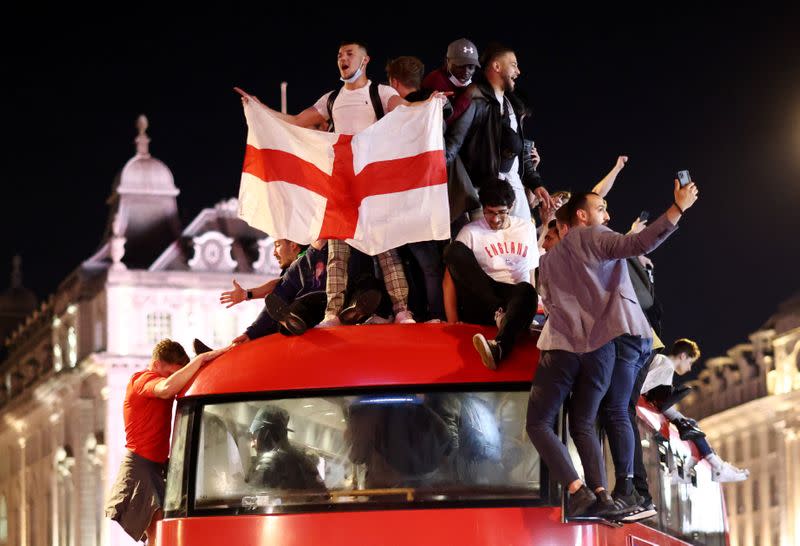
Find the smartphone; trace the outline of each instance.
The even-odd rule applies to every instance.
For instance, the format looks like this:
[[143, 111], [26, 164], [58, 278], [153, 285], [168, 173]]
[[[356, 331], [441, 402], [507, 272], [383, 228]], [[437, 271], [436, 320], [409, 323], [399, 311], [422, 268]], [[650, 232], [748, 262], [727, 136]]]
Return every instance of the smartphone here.
[[639, 216], [639, 221], [641, 222], [645, 221], [649, 219], [649, 211], [645, 210], [642, 210]]
[[690, 174], [688, 170], [682, 170], [677, 172], [676, 176], [681, 186], [685, 186], [691, 182], [691, 178]]

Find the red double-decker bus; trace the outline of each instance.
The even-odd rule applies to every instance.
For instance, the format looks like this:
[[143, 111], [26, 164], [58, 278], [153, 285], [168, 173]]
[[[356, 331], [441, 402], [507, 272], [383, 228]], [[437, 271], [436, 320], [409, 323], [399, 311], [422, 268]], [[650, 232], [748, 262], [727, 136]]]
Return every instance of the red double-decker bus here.
[[163, 520], [158, 526], [158, 545], [264, 544], [299, 545], [409, 544], [424, 545], [667, 545], [687, 543], [720, 546], [727, 544], [722, 494], [704, 463], [686, 467], [691, 447], [673, 436], [660, 415], [641, 407], [642, 442], [658, 516], [645, 522], [616, 527], [599, 523], [565, 523], [562, 519], [562, 488], [553, 481], [526, 434], [525, 425], [529, 388], [539, 355], [533, 335], [521, 341], [510, 358], [496, 371], [486, 370], [472, 347], [471, 336], [479, 330], [492, 337], [493, 329], [467, 325], [428, 324], [361, 326], [315, 329], [299, 337], [269, 336], [236, 348], [204, 368], [178, 400]]

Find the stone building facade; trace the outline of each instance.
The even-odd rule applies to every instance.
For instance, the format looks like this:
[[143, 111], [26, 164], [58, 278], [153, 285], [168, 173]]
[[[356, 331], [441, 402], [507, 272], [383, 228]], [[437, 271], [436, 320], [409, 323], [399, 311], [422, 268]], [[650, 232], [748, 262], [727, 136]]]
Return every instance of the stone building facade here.
[[21, 260], [14, 259], [11, 287], [0, 296], [0, 333], [4, 342], [0, 360], [0, 546], [82, 546], [135, 544], [116, 524], [104, 518], [103, 505], [125, 449], [122, 405], [128, 378], [149, 364], [152, 346], [166, 336], [181, 342], [191, 354], [191, 340], [196, 337], [215, 347], [227, 344], [255, 318], [262, 305], [247, 301], [228, 310], [218, 303], [221, 291], [230, 289], [233, 276], [244, 286], [257, 286], [280, 274], [272, 252], [273, 240], [239, 220], [235, 198], [203, 210], [183, 229], [179, 222], [177, 199], [179, 192], [166, 165], [150, 155], [146, 118], [139, 118], [135, 153], [114, 181], [109, 203], [110, 215], [99, 249], [66, 277], [53, 295], [41, 303], [23, 286]]

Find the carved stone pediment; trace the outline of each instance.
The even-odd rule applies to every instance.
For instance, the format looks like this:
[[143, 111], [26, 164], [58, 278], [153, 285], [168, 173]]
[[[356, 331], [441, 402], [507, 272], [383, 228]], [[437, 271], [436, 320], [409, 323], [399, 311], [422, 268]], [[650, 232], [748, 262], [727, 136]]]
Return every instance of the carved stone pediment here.
[[230, 272], [234, 270], [237, 266], [237, 262], [231, 257], [231, 251], [233, 239], [217, 231], [210, 231], [193, 238], [194, 256], [188, 263], [189, 267], [194, 271], [207, 271]]

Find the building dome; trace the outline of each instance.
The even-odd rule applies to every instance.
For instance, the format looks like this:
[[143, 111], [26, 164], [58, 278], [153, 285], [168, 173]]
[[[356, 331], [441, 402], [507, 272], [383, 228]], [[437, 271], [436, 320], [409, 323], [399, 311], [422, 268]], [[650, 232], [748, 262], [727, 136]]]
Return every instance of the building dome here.
[[163, 195], [175, 196], [179, 193], [174, 183], [174, 177], [169, 168], [161, 161], [151, 156], [149, 152], [149, 145], [150, 139], [147, 135], [148, 119], [142, 114], [137, 121], [137, 126], [139, 133], [136, 138], [137, 154], [128, 161], [120, 173], [116, 190], [119, 195], [130, 194]]

